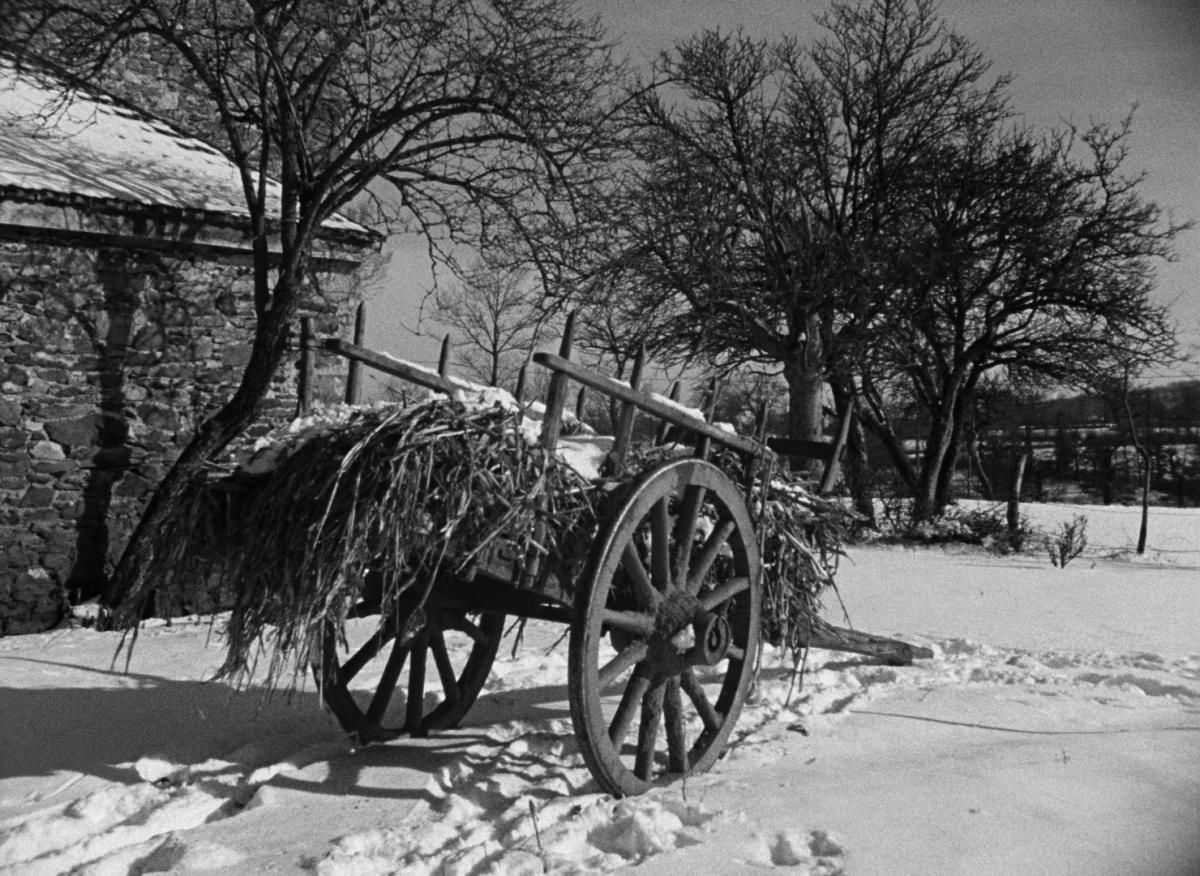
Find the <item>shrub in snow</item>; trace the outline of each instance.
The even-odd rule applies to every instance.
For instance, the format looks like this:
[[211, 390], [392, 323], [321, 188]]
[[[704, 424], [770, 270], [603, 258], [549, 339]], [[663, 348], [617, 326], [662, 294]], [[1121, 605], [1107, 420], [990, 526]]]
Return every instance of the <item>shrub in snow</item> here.
[[962, 508], [951, 505], [942, 516], [931, 520], [915, 520], [895, 508], [885, 514], [885, 538], [896, 541], [917, 541], [927, 544], [957, 543], [979, 545], [991, 551], [1002, 554], [1017, 552], [1037, 531], [1023, 515], [1015, 532], [1009, 532], [1005, 509], [998, 505], [986, 508]]
[[1057, 532], [1046, 536], [1045, 543], [1052, 565], [1058, 568], [1063, 568], [1073, 559], [1079, 556], [1087, 546], [1086, 527], [1088, 518], [1084, 515], [1075, 515], [1071, 521], [1062, 521]]

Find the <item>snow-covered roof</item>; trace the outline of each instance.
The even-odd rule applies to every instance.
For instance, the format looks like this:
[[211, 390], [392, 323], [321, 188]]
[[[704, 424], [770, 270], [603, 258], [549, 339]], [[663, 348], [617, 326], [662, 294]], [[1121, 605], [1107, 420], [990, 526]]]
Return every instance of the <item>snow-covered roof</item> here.
[[[30, 205], [72, 208], [76, 224], [81, 221], [80, 213], [100, 213], [112, 216], [165, 213], [174, 217], [173, 228], [184, 218], [194, 231], [198, 226], [235, 228], [242, 234], [249, 216], [236, 166], [215, 147], [179, 131], [166, 122], [106, 96], [75, 91], [65, 96], [60, 85], [27, 69], [18, 71], [11, 60], [0, 57], [0, 200], [6, 208], [0, 219], [4, 224], [44, 223], [47, 219]], [[368, 229], [337, 214], [324, 223], [322, 238], [358, 247], [372, 243], [375, 235]], [[279, 204], [279, 184], [268, 182], [269, 203]]]

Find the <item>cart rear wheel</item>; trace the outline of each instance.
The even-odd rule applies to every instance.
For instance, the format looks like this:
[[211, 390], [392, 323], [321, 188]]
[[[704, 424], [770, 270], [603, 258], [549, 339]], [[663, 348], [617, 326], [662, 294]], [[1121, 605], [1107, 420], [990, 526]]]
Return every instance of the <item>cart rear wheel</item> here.
[[[503, 634], [504, 614], [476, 614], [427, 606], [418, 624], [410, 624], [406, 635], [398, 639], [395, 624], [385, 619], [366, 642], [348, 652], [340, 647], [332, 626], [327, 629], [319, 661], [313, 667], [323, 701], [344, 729], [355, 735], [361, 743], [391, 740], [403, 734], [418, 736], [455, 727], [464, 718], [486, 682]], [[401, 697], [394, 696], [398, 690], [404, 690]]]
[[583, 757], [602, 789], [617, 796], [639, 794], [663, 777], [707, 770], [718, 758], [736, 722], [748, 690], [759, 643], [761, 563], [753, 529], [740, 489], [716, 466], [693, 458], [661, 464], [638, 480], [600, 530], [583, 575], [570, 632], [569, 695], [573, 723]]

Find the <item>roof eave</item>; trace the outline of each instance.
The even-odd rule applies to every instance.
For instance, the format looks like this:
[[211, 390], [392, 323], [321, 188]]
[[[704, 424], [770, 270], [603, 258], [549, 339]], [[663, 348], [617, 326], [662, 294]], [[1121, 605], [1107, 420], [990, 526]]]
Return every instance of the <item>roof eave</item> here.
[[[246, 218], [207, 211], [151, 206], [50, 192], [34, 192], [0, 187], [0, 239], [50, 242], [69, 245], [130, 247], [196, 254], [248, 257], [253, 253]], [[349, 270], [359, 265], [367, 253], [379, 250], [384, 237], [376, 232], [323, 227], [312, 250], [312, 259], [326, 269]], [[277, 257], [280, 252], [277, 235], [272, 237], [271, 254]]]

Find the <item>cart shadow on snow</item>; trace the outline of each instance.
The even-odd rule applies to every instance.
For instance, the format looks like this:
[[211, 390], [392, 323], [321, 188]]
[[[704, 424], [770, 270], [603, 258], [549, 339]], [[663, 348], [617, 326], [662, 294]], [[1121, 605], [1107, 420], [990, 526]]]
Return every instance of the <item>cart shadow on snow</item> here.
[[[0, 779], [77, 773], [123, 784], [143, 782], [133, 764], [148, 755], [178, 765], [198, 765], [210, 759], [231, 761], [228, 769], [203, 774], [211, 778], [223, 772], [249, 774], [260, 767], [282, 762], [310, 745], [336, 745], [347, 737], [321, 708], [318, 695], [312, 688], [287, 691], [255, 686], [237, 690], [220, 681], [187, 681], [134, 672], [22, 657], [2, 657], [2, 661], [50, 665], [66, 673], [101, 676], [122, 687], [88, 687], [22, 688], [0, 687], [0, 738], [5, 739], [0, 761]], [[429, 777], [443, 768], [553, 771], [562, 765], [529, 752], [519, 756], [497, 751], [499, 743], [489, 728], [517, 719], [536, 724], [568, 716], [565, 686], [558, 684], [508, 690], [481, 697], [470, 720], [458, 729], [415, 740], [403, 737], [386, 744], [352, 747], [315, 758], [327, 766], [318, 779], [306, 777], [302, 771], [277, 773], [267, 781], [273, 788], [326, 795], [437, 801]], [[375, 771], [410, 771], [416, 783], [373, 784], [367, 776]]]

